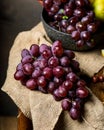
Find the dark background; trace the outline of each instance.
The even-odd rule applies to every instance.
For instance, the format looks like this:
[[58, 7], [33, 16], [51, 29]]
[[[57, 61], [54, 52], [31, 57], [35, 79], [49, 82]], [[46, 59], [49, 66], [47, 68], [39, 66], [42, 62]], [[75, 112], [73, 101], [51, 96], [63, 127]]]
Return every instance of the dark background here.
[[[25, 31], [29, 30], [35, 26], [39, 23], [41, 19], [40, 17], [42, 8], [40, 4], [36, 1], [38, 0], [0, 0], [0, 88], [1, 88], [5, 81], [7, 69], [8, 67], [8, 60], [9, 52], [15, 39], [19, 32], [24, 31]], [[0, 115], [8, 115], [8, 116], [12, 115], [16, 115], [17, 113], [17, 108], [16, 106], [10, 97], [5, 93], [0, 90]]]

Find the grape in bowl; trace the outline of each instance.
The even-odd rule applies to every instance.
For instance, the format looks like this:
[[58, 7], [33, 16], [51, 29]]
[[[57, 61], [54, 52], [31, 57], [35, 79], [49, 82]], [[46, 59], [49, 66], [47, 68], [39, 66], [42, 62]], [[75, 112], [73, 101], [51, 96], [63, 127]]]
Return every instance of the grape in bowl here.
[[[43, 3], [44, 7], [42, 11], [41, 19], [45, 30], [49, 38], [53, 41], [57, 40], [57, 39], [62, 41], [64, 49], [65, 48], [70, 49], [76, 51], [84, 51], [89, 50], [93, 48], [98, 44], [99, 44], [99, 38], [100, 40], [104, 29], [103, 30], [103, 26], [100, 24], [100, 21], [96, 19], [92, 10], [87, 7], [86, 6], [86, 10], [84, 10], [83, 3], [81, 7], [80, 7], [77, 2], [75, 5], [77, 7], [73, 7], [74, 8], [72, 12], [70, 10], [72, 7], [68, 7], [70, 2], [69, 0], [69, 3], [63, 3], [63, 5], [62, 6], [58, 5], [59, 8], [56, 10], [55, 6], [54, 9], [54, 14], [52, 11], [54, 4], [50, 6], [48, 10], [46, 9], [44, 4]], [[56, 4], [57, 6], [57, 3]]]

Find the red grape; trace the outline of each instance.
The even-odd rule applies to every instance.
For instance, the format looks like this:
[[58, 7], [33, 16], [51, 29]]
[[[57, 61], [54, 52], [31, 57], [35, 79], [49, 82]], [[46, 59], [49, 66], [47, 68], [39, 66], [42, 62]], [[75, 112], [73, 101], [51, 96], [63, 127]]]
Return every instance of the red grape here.
[[83, 31], [82, 30], [81, 35], [82, 40], [87, 41], [89, 41], [91, 36], [90, 34], [91, 33], [87, 31]]
[[59, 78], [54, 76], [53, 81], [54, 82], [56, 86], [60, 86], [62, 84], [64, 79], [63, 78]]
[[76, 58], [75, 57], [75, 53], [73, 51], [69, 50], [64, 50], [64, 55], [68, 56], [69, 58], [70, 59]]
[[65, 67], [68, 67], [70, 63], [70, 61], [68, 57], [66, 56], [64, 56], [60, 58], [60, 64]]
[[72, 107], [69, 112], [70, 115], [73, 120], [75, 120], [79, 119], [80, 115], [80, 111], [77, 109]]
[[69, 25], [67, 28], [67, 33], [70, 34], [77, 29], [72, 25]]
[[52, 68], [48, 67], [47, 67], [43, 69], [43, 73], [42, 73], [45, 78], [47, 79], [51, 79], [53, 75], [52, 72], [53, 74]]
[[69, 80], [74, 83], [75, 82], [77, 81], [77, 75], [73, 72], [71, 72], [67, 74], [66, 79]]
[[39, 78], [38, 76], [37, 82], [38, 86], [40, 86], [44, 88], [45, 86], [46, 88], [47, 82], [44, 76], [40, 76]]
[[92, 33], [95, 33], [97, 29], [97, 27], [95, 23], [91, 23], [87, 25], [87, 30]]
[[23, 68], [22, 63], [19, 63], [16, 68], [16, 70], [23, 70]]
[[62, 66], [55, 66], [57, 67], [53, 68], [53, 75], [59, 78], [63, 76], [64, 76], [65, 71], [64, 70]]
[[31, 75], [34, 69], [34, 67], [29, 63], [27, 63], [23, 65], [23, 72], [27, 75]]
[[55, 55], [57, 57], [61, 57], [63, 53], [63, 51], [62, 42], [58, 40], [54, 42], [52, 47], [52, 51], [53, 55]]
[[70, 110], [70, 109], [72, 105], [71, 100], [70, 100], [67, 98], [66, 98], [62, 100], [61, 105], [64, 111], [65, 110]]
[[47, 49], [46, 49], [42, 52], [42, 56], [46, 59], [49, 59], [52, 55], [52, 54], [51, 50]]
[[71, 37], [76, 41], [80, 39], [80, 32], [76, 30], [72, 32]]
[[75, 0], [75, 2], [76, 6], [81, 7], [83, 7], [85, 4], [84, 0]]
[[32, 90], [37, 89], [38, 85], [37, 87], [37, 83], [36, 80], [32, 79], [29, 79], [26, 83], [26, 87]]
[[62, 100], [62, 97], [60, 97], [59, 92], [58, 88], [57, 90], [56, 88], [53, 93], [53, 96], [56, 101], [58, 101]]
[[77, 22], [76, 24], [76, 28], [78, 31], [82, 31], [86, 30], [86, 25], [82, 22]]
[[20, 80], [23, 79], [25, 75], [24, 74], [22, 70], [18, 70], [14, 73], [14, 77], [16, 80]]
[[80, 79], [79, 81], [78, 79], [77, 86], [80, 87], [85, 87], [86, 86], [86, 82], [84, 80]]
[[21, 64], [31, 63], [33, 60], [32, 56], [28, 55], [24, 57], [23, 57], [21, 61], [23, 63]]
[[68, 91], [73, 87], [73, 83], [69, 80], [67, 80], [63, 82], [63, 87]]
[[30, 48], [30, 54], [35, 57], [39, 56], [39, 45], [35, 44], [32, 44]]
[[59, 97], [63, 97], [62, 98], [67, 96], [67, 92], [68, 93], [66, 89], [64, 87], [60, 86], [59, 85], [58, 91]]
[[27, 49], [23, 49], [21, 52], [21, 54], [22, 58], [28, 55], [30, 55], [29, 51]]
[[55, 67], [59, 65], [59, 59], [57, 57], [53, 56], [48, 60], [48, 63], [49, 67]]
[[89, 92], [88, 89], [87, 89], [84, 87], [79, 87], [76, 91], [76, 93], [77, 97], [82, 98], [86, 98], [87, 97]]
[[48, 92], [52, 94], [57, 87], [56, 86], [54, 82], [50, 81], [48, 85]]
[[85, 13], [85, 10], [81, 8], [76, 8], [74, 11], [73, 15], [79, 17], [77, 18], [81, 18], [84, 17]]
[[40, 68], [37, 67], [37, 69], [36, 67], [32, 73], [32, 78], [39, 78], [37, 77], [41, 76], [42, 72]]

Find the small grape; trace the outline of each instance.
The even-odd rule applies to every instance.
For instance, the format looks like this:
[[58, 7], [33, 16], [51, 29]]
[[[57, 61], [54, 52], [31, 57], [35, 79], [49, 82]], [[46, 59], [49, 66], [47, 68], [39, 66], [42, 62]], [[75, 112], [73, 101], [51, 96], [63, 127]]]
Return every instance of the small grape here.
[[73, 120], [75, 120], [79, 119], [80, 115], [80, 111], [77, 109], [72, 107], [69, 112], [70, 115]]
[[81, 8], [76, 8], [74, 11], [73, 15], [79, 17], [77, 18], [81, 18], [85, 16], [85, 10]]
[[57, 90], [56, 88], [53, 93], [53, 96], [56, 101], [58, 101], [62, 100], [62, 97], [60, 97], [59, 92], [58, 88]]
[[59, 87], [58, 89], [59, 97], [63, 97], [62, 98], [67, 96], [67, 91], [64, 87], [60, 86]]
[[73, 13], [73, 10], [71, 8], [67, 7], [66, 9], [65, 7], [65, 15], [69, 17], [71, 17]]
[[44, 8], [48, 10], [52, 5], [53, 4], [53, 0], [44, 0], [43, 2], [43, 6], [46, 7]]
[[51, 50], [47, 49], [46, 49], [42, 52], [42, 56], [46, 59], [49, 59], [52, 55], [52, 54]]
[[36, 80], [32, 79], [30, 79], [26, 82], [26, 86], [27, 88], [32, 90], [37, 89], [37, 84]]
[[47, 67], [43, 69], [43, 73], [42, 73], [45, 78], [49, 80], [50, 79], [52, 78], [53, 74], [52, 68], [48, 67]]
[[61, 5], [61, 0], [53, 0], [53, 3], [59, 6]]
[[44, 50], [50, 49], [49, 48], [49, 46], [45, 44], [41, 44], [39, 48], [39, 53], [42, 54]]
[[71, 72], [67, 74], [66, 79], [69, 80], [74, 83], [75, 82], [77, 81], [77, 75], [73, 72]]
[[77, 22], [76, 24], [76, 28], [78, 31], [82, 31], [86, 30], [86, 25], [82, 22]]
[[30, 63], [34, 60], [33, 59], [31, 55], [26, 55], [28, 56], [23, 57], [21, 61], [22, 63], [23, 64]]
[[62, 100], [61, 105], [63, 110], [70, 110], [70, 109], [72, 105], [71, 100], [70, 100], [67, 98], [66, 98]]
[[84, 0], [76, 0], [75, 3], [77, 7], [83, 7], [85, 4]]
[[21, 52], [21, 57], [23, 58], [28, 55], [30, 55], [29, 51], [27, 49], [23, 49]]
[[78, 48], [82, 47], [86, 44], [85, 43], [84, 41], [80, 39], [81, 40], [76, 41], [76, 44]]
[[40, 68], [38, 66], [37, 69], [36, 67], [32, 73], [32, 78], [39, 78], [37, 77], [41, 76], [42, 72]]
[[14, 77], [16, 80], [20, 80], [23, 79], [25, 75], [24, 74], [22, 70], [18, 70], [14, 73]]
[[65, 74], [67, 74], [71, 72], [72, 72], [72, 68], [70, 67], [63, 67], [63, 68], [65, 72]]
[[80, 71], [79, 62], [75, 60], [72, 60], [71, 63], [71, 67], [74, 73], [75, 72], [79, 72]]
[[95, 33], [97, 29], [97, 27], [95, 23], [91, 23], [87, 25], [87, 30], [92, 33]]
[[54, 90], [57, 88], [54, 82], [50, 81], [48, 85], [48, 92], [52, 94], [53, 94]]
[[71, 37], [76, 41], [80, 39], [80, 32], [76, 30], [72, 32]]
[[67, 30], [67, 33], [70, 34], [77, 29], [72, 25], [69, 25], [66, 30]]
[[54, 42], [52, 46], [52, 51], [53, 55], [55, 55], [57, 57], [61, 57], [63, 53], [63, 51], [62, 42], [58, 40]]
[[61, 19], [60, 26], [62, 26], [63, 28], [67, 28], [68, 24], [68, 21], [63, 19], [62, 21]]
[[27, 63], [23, 65], [23, 72], [27, 75], [31, 75], [34, 69], [35, 68], [31, 65], [33, 64]]
[[54, 3], [50, 9], [50, 11], [54, 14], [56, 14], [59, 10], [59, 6], [55, 4]]
[[60, 86], [63, 82], [63, 78], [59, 78], [54, 76], [53, 81], [54, 82], [56, 86]]
[[35, 57], [38, 57], [39, 55], [39, 45], [35, 44], [32, 44], [30, 48], [30, 54]]
[[68, 56], [68, 57], [70, 60], [74, 58], [75, 58], [75, 53], [73, 51], [69, 50], [64, 50], [64, 55]]
[[16, 68], [16, 70], [23, 70], [23, 68], [22, 63], [19, 63]]
[[101, 76], [98, 76], [98, 80], [101, 82], [103, 82], [104, 80], [104, 76], [103, 75], [99, 75]]
[[68, 91], [73, 87], [73, 83], [69, 80], [65, 80], [67, 81], [64, 81], [62, 85], [63, 85], [64, 88]]
[[74, 16], [69, 19], [69, 23], [72, 25], [75, 25], [79, 20], [77, 16]]
[[81, 106], [80, 102], [76, 101], [72, 101], [72, 107], [78, 110], [80, 110]]
[[63, 76], [65, 72], [62, 66], [55, 66], [57, 67], [53, 68], [53, 75], [59, 78]]
[[80, 87], [85, 87], [86, 86], [86, 82], [84, 80], [80, 79], [79, 81], [78, 79], [77, 86]]
[[72, 0], [68, 1], [68, 4], [67, 4], [69, 8], [74, 9], [75, 7], [75, 5], [74, 0]]
[[81, 39], [85, 41], [89, 41], [91, 36], [90, 33], [91, 32], [86, 31], [82, 31], [80, 35], [81, 35]]
[[40, 86], [44, 88], [45, 86], [46, 88], [47, 82], [44, 76], [40, 76], [39, 78], [38, 76], [37, 82], [38, 86]]
[[60, 58], [60, 62], [61, 66], [67, 67], [68, 65], [69, 67], [70, 62], [69, 58], [66, 56], [64, 56]]
[[40, 69], [45, 69], [43, 68], [47, 67], [48, 64], [47, 59], [41, 58], [43, 59], [39, 60], [39, 65]]
[[54, 15], [54, 20], [59, 21], [61, 21], [63, 16], [62, 14], [58, 14], [58, 13]]
[[87, 88], [83, 87], [79, 87], [76, 91], [76, 93], [77, 97], [82, 98], [83, 98], [87, 97], [89, 92]]
[[55, 67], [59, 65], [59, 59], [57, 57], [53, 56], [48, 60], [48, 63], [49, 67]]
[[88, 24], [92, 21], [91, 20], [90, 16], [87, 15], [87, 16], [82, 17], [81, 21], [82, 23], [87, 25]]

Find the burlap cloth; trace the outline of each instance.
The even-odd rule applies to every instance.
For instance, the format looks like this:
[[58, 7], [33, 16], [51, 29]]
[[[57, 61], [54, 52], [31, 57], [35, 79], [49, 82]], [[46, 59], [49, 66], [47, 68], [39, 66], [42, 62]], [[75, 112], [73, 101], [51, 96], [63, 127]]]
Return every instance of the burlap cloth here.
[[[9, 61], [9, 65], [8, 67], [6, 80], [2, 88], [3, 91], [7, 93], [21, 110], [24, 114], [24, 115], [32, 120], [34, 130], [104, 130], [104, 107], [102, 102], [93, 94], [92, 94], [91, 98], [85, 105], [85, 113], [83, 117], [83, 121], [81, 122], [72, 120], [67, 112], [63, 112], [61, 108], [60, 102], [56, 102], [50, 94], [43, 94], [40, 92], [32, 91], [28, 89], [23, 86], [19, 82], [14, 79], [14, 73], [16, 69], [17, 64], [20, 62], [21, 58], [21, 51], [24, 47], [25, 48], [29, 49], [30, 45], [34, 43], [41, 44], [41, 43], [45, 43], [49, 44], [46, 37], [47, 37], [42, 25], [42, 23], [40, 23], [30, 31], [22, 32], [20, 33], [15, 40], [10, 52]], [[87, 52], [75, 52], [76, 54], [76, 59], [80, 62], [80, 66], [81, 68], [87, 75], [92, 76], [100, 70], [104, 65], [104, 59], [101, 55], [99, 50], [93, 50], [95, 51]]]

